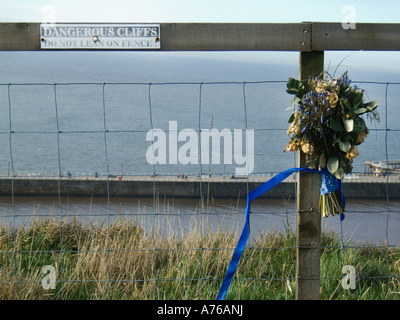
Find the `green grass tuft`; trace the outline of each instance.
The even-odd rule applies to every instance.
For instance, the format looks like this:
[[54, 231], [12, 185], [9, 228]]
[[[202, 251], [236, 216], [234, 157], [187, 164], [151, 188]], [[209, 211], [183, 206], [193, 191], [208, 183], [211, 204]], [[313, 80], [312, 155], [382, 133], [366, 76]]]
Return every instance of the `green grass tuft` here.
[[[23, 226], [15, 230], [5, 226], [0, 226], [0, 299], [84, 299], [215, 299], [238, 239], [238, 234], [231, 231], [200, 232], [197, 225], [185, 236], [153, 234], [147, 234], [135, 221], [122, 219], [109, 225], [82, 224], [74, 220], [36, 219], [30, 226]], [[355, 248], [350, 246], [342, 247], [335, 233], [330, 232], [322, 234], [321, 265], [321, 299], [375, 299], [400, 299], [400, 250], [391, 248]], [[275, 231], [262, 234], [245, 249], [226, 299], [295, 299], [296, 281], [296, 236], [288, 229], [283, 233]], [[54, 266], [57, 272], [56, 289], [44, 290], [41, 283], [44, 276], [40, 271], [44, 265]], [[343, 289], [341, 282], [344, 276], [341, 272], [343, 265], [353, 265], [356, 271], [356, 289]]]

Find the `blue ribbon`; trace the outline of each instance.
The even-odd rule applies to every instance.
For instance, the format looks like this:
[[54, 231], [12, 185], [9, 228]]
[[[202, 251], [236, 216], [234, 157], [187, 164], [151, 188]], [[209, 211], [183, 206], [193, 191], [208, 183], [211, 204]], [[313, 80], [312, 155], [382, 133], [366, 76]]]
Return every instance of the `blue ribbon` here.
[[[230, 284], [235, 273], [239, 262], [250, 234], [250, 204], [252, 200], [254, 200], [280, 183], [292, 174], [296, 172], [300, 172], [321, 173], [321, 194], [326, 194], [324, 192], [328, 191], [327, 194], [341, 188], [340, 180], [336, 179], [325, 167], [322, 171], [315, 169], [310, 169], [306, 167], [302, 167], [300, 168], [293, 168], [283, 171], [249, 193], [247, 197], [247, 204], [245, 214], [245, 224], [242, 232], [232, 257], [231, 261], [224, 279], [217, 297], [217, 300], [224, 300], [228, 291]], [[341, 221], [345, 218], [341, 215]], [[344, 202], [344, 198], [342, 195], [342, 199]]]
[[[325, 168], [320, 171], [321, 177], [321, 184], [320, 193], [321, 195], [325, 195], [335, 191], [338, 190], [340, 194], [343, 208], [345, 207], [345, 199], [341, 192], [341, 180], [333, 176], [327, 169], [328, 168]], [[340, 213], [340, 219], [341, 223], [343, 221], [345, 217], [344, 213]]]
[[335, 191], [338, 189], [338, 185], [337, 180], [325, 167], [324, 169], [322, 169], [320, 173], [321, 175], [321, 184], [320, 193], [321, 195], [325, 195]]

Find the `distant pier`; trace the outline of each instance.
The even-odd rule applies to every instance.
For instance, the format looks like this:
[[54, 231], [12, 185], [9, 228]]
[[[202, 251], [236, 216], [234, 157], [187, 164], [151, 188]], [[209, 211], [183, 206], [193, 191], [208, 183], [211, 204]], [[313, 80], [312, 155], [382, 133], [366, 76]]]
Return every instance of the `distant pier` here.
[[369, 161], [365, 162], [365, 173], [368, 174], [386, 175], [389, 174], [400, 174], [400, 160], [390, 160], [388, 161]]
[[[273, 177], [271, 176], [238, 177], [224, 176], [186, 176], [182, 177], [174, 176], [66, 176], [52, 176], [0, 176], [0, 195], [31, 196], [58, 196], [59, 192], [63, 196], [84, 196], [105, 197], [109, 196], [114, 197], [151, 197], [155, 194], [168, 197], [185, 198], [197, 197], [231, 198], [246, 197], [247, 193]], [[360, 174], [346, 176], [342, 181], [342, 191], [346, 198], [385, 199], [400, 199], [400, 174], [392, 174], [385, 176]], [[264, 194], [264, 198], [270, 198], [295, 197], [296, 191], [296, 175], [294, 174]]]

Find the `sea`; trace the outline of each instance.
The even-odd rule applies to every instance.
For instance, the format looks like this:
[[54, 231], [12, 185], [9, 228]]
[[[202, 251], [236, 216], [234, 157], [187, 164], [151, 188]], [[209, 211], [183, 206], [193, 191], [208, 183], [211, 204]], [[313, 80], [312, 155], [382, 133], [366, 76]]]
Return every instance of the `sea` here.
[[[298, 78], [299, 53], [293, 52], [159, 52], [40, 51], [34, 52], [0, 52], [0, 176], [53, 176], [69, 174], [75, 176], [110, 175], [204, 175], [232, 175], [242, 164], [233, 149], [226, 151], [222, 144], [210, 153], [220, 151], [219, 163], [205, 163], [196, 149], [191, 157], [198, 162], [183, 163], [177, 155], [186, 154], [184, 139], [174, 137], [189, 131], [195, 134], [205, 130], [229, 131], [233, 145], [240, 136], [240, 153], [245, 155], [250, 150], [246, 132], [254, 132], [252, 175], [267, 177], [297, 165], [295, 153], [283, 151], [288, 140], [287, 131], [292, 97], [285, 92], [288, 77]], [[74, 217], [86, 221], [116, 218], [122, 216], [136, 219], [148, 229], [154, 229], [156, 224], [163, 233], [169, 232], [186, 233], [193, 225], [210, 226], [210, 230], [220, 227], [240, 229], [244, 221], [245, 200], [231, 199], [214, 200], [207, 207], [197, 199], [159, 199], [157, 205], [164, 214], [155, 216], [152, 212], [155, 205], [154, 199], [128, 199], [21, 197], [1, 196], [0, 201], [0, 220], [8, 224], [21, 224], [31, 217], [58, 215]], [[329, 74], [337, 76], [347, 70], [354, 84], [364, 90], [368, 100], [377, 100], [380, 122], [366, 119], [370, 132], [365, 142], [359, 148], [360, 156], [354, 160], [354, 175], [364, 173], [366, 161], [400, 160], [400, 114], [396, 108], [400, 97], [400, 73], [390, 66], [390, 59], [398, 63], [398, 57], [388, 56], [381, 68], [373, 54], [325, 53], [325, 64]], [[322, 220], [324, 228], [338, 232], [343, 238], [364, 243], [387, 243], [397, 246], [400, 242], [400, 202], [395, 200], [347, 199], [346, 219], [341, 222], [337, 216]], [[252, 236], [269, 229], [286, 230], [288, 226], [295, 227], [295, 199], [269, 199], [258, 201], [252, 213]], [[153, 132], [160, 132], [165, 139], [166, 151], [163, 162], [155, 164], [149, 162], [148, 153], [155, 142]], [[172, 133], [170, 123], [177, 124]]]

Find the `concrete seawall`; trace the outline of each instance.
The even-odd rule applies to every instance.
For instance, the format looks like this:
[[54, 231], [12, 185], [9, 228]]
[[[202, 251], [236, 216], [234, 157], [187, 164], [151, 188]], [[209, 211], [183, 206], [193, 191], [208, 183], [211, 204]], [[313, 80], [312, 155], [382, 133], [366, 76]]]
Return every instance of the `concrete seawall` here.
[[[197, 197], [210, 195], [215, 198], [234, 198], [247, 196], [247, 190], [251, 191], [269, 179], [269, 177], [252, 177], [248, 179], [235, 179], [220, 177], [202, 178], [192, 177], [184, 178], [160, 176], [155, 177], [137, 176], [125, 176], [120, 179], [116, 177], [70, 177], [13, 177], [0, 177], [0, 195], [20, 195], [57, 196], [59, 192], [63, 196], [90, 196], [107, 197], [108, 191], [111, 197], [152, 197], [154, 192], [163, 197]], [[343, 179], [342, 190], [346, 198], [386, 199], [388, 195], [390, 199], [400, 199], [400, 186], [399, 175], [388, 177], [372, 177], [353, 179]], [[261, 196], [271, 198], [294, 197], [296, 192], [294, 175]]]

